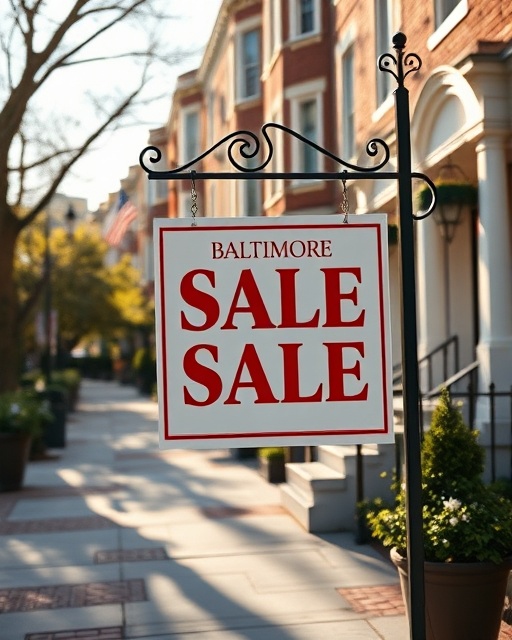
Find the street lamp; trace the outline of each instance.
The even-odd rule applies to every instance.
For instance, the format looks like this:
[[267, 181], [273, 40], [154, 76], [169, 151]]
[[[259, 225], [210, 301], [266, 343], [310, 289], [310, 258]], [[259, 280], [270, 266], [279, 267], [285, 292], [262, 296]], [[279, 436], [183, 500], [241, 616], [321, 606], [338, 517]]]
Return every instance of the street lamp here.
[[[43, 374], [46, 385], [50, 384], [52, 379], [53, 359], [56, 353], [57, 347], [57, 319], [56, 314], [52, 309], [52, 297], [51, 274], [52, 264], [50, 246], [51, 219], [49, 208], [46, 213], [44, 232], [45, 242], [44, 269], [44, 278], [46, 282], [44, 304], [44, 322], [45, 350], [43, 364]], [[65, 215], [65, 224], [68, 232], [68, 236], [72, 237], [77, 216], [71, 203]]]

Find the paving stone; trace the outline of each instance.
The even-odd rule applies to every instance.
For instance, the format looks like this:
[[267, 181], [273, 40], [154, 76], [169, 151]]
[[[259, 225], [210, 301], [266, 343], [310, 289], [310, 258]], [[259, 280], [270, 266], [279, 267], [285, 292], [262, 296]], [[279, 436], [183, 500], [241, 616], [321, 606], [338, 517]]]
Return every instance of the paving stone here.
[[116, 527], [117, 525], [107, 518], [100, 516], [93, 515], [89, 516], [62, 518], [54, 518], [31, 520], [7, 521], [0, 521], [0, 536], [5, 535], [12, 535], [57, 532], [65, 532], [87, 530], [96, 530]]
[[72, 630], [38, 633], [25, 635], [25, 640], [123, 640], [123, 631], [122, 627], [110, 627], [106, 628], [96, 628], [76, 630]]
[[51, 609], [85, 607], [106, 604], [120, 604], [132, 602], [139, 602], [147, 600], [144, 581], [140, 579], [134, 579], [123, 581], [89, 583], [73, 585], [53, 585], [41, 587], [33, 587], [8, 589], [0, 589], [0, 613], [9, 613], [35, 611]]
[[118, 550], [104, 550], [96, 552], [94, 556], [94, 563], [99, 564], [126, 562], [151, 561], [169, 560], [169, 557], [165, 549], [161, 547], [149, 548]]
[[341, 588], [337, 590], [346, 600], [353, 610], [358, 613], [370, 613], [376, 616], [389, 615], [405, 615], [405, 609], [402, 597], [401, 590], [399, 585], [384, 585], [379, 586], [352, 588]]
[[202, 507], [200, 510], [203, 515], [209, 518], [214, 519], [262, 515], [284, 515], [288, 513], [279, 505], [256, 505], [247, 508], [226, 506], [212, 506]]

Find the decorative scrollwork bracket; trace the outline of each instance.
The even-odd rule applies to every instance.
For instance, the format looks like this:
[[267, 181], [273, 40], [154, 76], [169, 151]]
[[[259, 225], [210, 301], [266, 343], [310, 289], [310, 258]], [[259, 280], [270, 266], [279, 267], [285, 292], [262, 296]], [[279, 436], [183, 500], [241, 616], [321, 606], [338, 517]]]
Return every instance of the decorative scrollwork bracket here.
[[[390, 159], [390, 150], [388, 144], [380, 138], [373, 138], [365, 146], [366, 155], [371, 159], [376, 159], [376, 163], [365, 166], [357, 165], [338, 157], [331, 152], [286, 126], [275, 122], [263, 124], [260, 131], [261, 137], [249, 130], [240, 130], [228, 134], [198, 156], [175, 168], [168, 170], [156, 170], [151, 167], [162, 160], [162, 151], [153, 145], [143, 148], [138, 161], [150, 180], [172, 180], [183, 179], [193, 168], [195, 180], [207, 179], [216, 180], [339, 180], [354, 181], [363, 179], [384, 180], [420, 179], [427, 183], [432, 192], [432, 203], [427, 212], [420, 212], [412, 217], [418, 220], [427, 217], [435, 209], [436, 199], [436, 189], [431, 180], [424, 174], [410, 172], [406, 175], [400, 171], [390, 171], [385, 169]], [[293, 138], [299, 143], [311, 147], [315, 152], [328, 159], [340, 168], [336, 171], [296, 172], [277, 172], [268, 170], [275, 153], [273, 135], [276, 130]], [[385, 52], [378, 60], [378, 68], [383, 72], [390, 73], [395, 79], [399, 88], [403, 88], [405, 79], [408, 75], [421, 67], [421, 59], [414, 53], [405, 54], [406, 35], [398, 31], [393, 38], [393, 46], [397, 56]], [[198, 170], [201, 162], [224, 145], [227, 145], [226, 156], [233, 171], [204, 172]]]

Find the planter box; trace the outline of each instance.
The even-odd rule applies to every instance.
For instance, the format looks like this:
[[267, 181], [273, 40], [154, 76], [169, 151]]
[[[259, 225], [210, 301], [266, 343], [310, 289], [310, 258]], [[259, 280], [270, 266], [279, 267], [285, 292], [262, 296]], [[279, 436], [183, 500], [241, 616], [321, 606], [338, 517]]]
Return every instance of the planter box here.
[[259, 458], [260, 473], [268, 482], [276, 484], [286, 482], [285, 466], [285, 462], [284, 458]]
[[11, 491], [18, 490], [22, 487], [26, 465], [28, 461], [31, 442], [31, 436], [26, 434], [10, 433], [0, 433], [0, 491]]

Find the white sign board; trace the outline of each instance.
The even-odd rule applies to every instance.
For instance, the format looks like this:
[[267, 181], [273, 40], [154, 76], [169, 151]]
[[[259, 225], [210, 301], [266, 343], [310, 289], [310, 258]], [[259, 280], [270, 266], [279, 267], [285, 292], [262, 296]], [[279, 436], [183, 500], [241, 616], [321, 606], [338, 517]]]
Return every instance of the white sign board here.
[[161, 447], [199, 448], [315, 445], [324, 444], [381, 443], [393, 441], [392, 389], [387, 250], [387, 221], [384, 213], [350, 217], [347, 224], [340, 215], [267, 218], [200, 218], [193, 227], [190, 219], [157, 219], [154, 226], [157, 359]]

